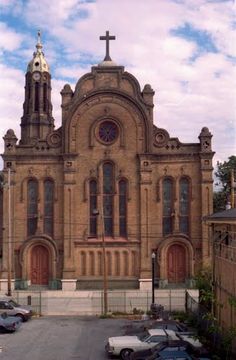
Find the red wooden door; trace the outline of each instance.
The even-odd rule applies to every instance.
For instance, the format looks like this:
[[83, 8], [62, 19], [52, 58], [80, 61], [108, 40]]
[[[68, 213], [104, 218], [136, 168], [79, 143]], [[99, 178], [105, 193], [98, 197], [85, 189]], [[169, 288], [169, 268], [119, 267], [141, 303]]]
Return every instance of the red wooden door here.
[[44, 246], [38, 245], [39, 246], [35, 246], [32, 250], [31, 259], [31, 284], [40, 285], [48, 285], [49, 275], [49, 256], [48, 251]]
[[169, 248], [168, 253], [168, 282], [173, 283], [180, 283], [185, 282], [186, 274], [186, 255], [184, 247], [180, 245], [176, 244], [174, 244]]

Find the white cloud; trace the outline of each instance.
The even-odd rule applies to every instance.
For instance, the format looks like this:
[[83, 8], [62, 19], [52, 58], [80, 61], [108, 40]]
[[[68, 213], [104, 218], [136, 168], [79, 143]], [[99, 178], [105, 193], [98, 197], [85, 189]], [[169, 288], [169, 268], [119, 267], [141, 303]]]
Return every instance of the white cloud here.
[[60, 67], [55, 70], [55, 74], [57, 77], [61, 77], [60, 76], [65, 78], [78, 79], [82, 76], [87, 72], [90, 72], [90, 67], [85, 68], [81, 68], [79, 64], [77, 66], [67, 67]]
[[7, 26], [6, 25], [5, 23], [1, 22], [0, 23], [0, 49], [11, 51], [18, 49], [20, 47], [24, 37], [23, 35], [19, 34], [12, 29]]
[[20, 71], [6, 66], [0, 63], [0, 84], [1, 82], [0, 91], [0, 102], [1, 116], [0, 139], [0, 153], [2, 153], [4, 148], [4, 144], [2, 138], [6, 133], [7, 129], [11, 128], [14, 130], [17, 137], [20, 138], [20, 119], [23, 113], [22, 110], [22, 106], [24, 99], [24, 74]]
[[[40, 26], [43, 36], [43, 42], [46, 58], [55, 70], [54, 74], [57, 78], [52, 80], [52, 96], [56, 125], [60, 126], [61, 112], [60, 108], [61, 100], [60, 92], [64, 85], [63, 77], [72, 78], [82, 76], [87, 70], [73, 63], [83, 61], [83, 56], [90, 58], [92, 63], [98, 58], [102, 60], [105, 53], [105, 44], [98, 39], [108, 29], [112, 35], [116, 35], [116, 41], [111, 42], [111, 57], [117, 63], [122, 65], [137, 78], [142, 88], [145, 83], [150, 83], [155, 91], [155, 123], [169, 131], [171, 136], [178, 136], [182, 142], [198, 142], [198, 136], [203, 126], [208, 126], [213, 135], [214, 149], [217, 153], [214, 160], [226, 158], [235, 152], [235, 108], [236, 98], [234, 81], [235, 77], [235, 65], [226, 57], [235, 55], [235, 33], [232, 23], [233, 19], [232, 2], [216, 3], [199, 0], [189, 0], [184, 3], [176, 3], [169, 0], [151, 0], [147, 2], [134, 0], [123, 1], [117, 0], [101, 0], [91, 3], [82, 3], [77, 0], [56, 0], [35, 2], [31, 0], [26, 3], [22, 17], [36, 31]], [[194, 62], [189, 61], [196, 52], [198, 46], [196, 42], [184, 39], [171, 34], [171, 30], [182, 27], [188, 23], [197, 30], [205, 31], [212, 38], [220, 53], [204, 53]], [[18, 97], [17, 106], [14, 110], [16, 118], [14, 128], [19, 127], [19, 119], [22, 114], [23, 85], [17, 89]], [[35, 39], [31, 49], [21, 49], [21, 55], [28, 56], [25, 66], [32, 56], [35, 44]], [[44, 42], [44, 33], [51, 35], [51, 40]], [[87, 10], [88, 17], [78, 16]], [[9, 77], [9, 81], [15, 85], [14, 77]], [[12, 49], [17, 44], [12, 40]], [[66, 62], [70, 57], [72, 65]]]

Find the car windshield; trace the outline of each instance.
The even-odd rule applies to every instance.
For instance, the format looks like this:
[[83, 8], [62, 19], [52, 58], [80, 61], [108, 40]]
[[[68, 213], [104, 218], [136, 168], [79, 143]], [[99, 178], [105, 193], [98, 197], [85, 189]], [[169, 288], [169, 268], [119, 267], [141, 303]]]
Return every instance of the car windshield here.
[[158, 351], [160, 351], [164, 349], [165, 349], [166, 345], [166, 343], [164, 342], [160, 342], [162, 343], [159, 343], [152, 348], [152, 352], [155, 353]]
[[10, 304], [14, 307], [19, 307], [20, 305], [15, 302], [15, 301], [11, 299], [10, 301], [9, 299], [9, 304]]
[[147, 331], [145, 331], [140, 334], [136, 336], [139, 338], [139, 340], [144, 341], [146, 341], [150, 336], [149, 332]]

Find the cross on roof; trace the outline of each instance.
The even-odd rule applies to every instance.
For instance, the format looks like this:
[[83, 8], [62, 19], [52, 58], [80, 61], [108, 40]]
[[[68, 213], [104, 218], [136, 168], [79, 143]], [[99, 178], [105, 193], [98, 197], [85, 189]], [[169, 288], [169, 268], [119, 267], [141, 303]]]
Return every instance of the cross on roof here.
[[105, 61], [110, 61], [112, 60], [109, 54], [109, 40], [114, 40], [116, 39], [115, 36], [111, 36], [109, 35], [109, 31], [106, 31], [106, 35], [104, 36], [100, 36], [100, 40], [105, 40], [106, 42], [106, 54], [104, 60]]

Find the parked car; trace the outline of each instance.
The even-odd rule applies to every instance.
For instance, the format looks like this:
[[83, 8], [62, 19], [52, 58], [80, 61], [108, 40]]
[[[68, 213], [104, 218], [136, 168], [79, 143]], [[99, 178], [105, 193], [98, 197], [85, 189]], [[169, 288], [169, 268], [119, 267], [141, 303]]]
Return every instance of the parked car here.
[[188, 329], [186, 325], [173, 320], [163, 320], [165, 321], [159, 320], [147, 320], [143, 321], [133, 322], [125, 327], [125, 335], [134, 335], [140, 333], [149, 328], [150, 329], [156, 329], [154, 328], [161, 329], [165, 329], [172, 330], [178, 333], [187, 332], [188, 332]]
[[192, 358], [186, 353], [188, 352], [182, 351], [161, 351], [158, 356], [158, 357], [154, 358], [157, 360], [192, 360]]
[[14, 332], [15, 331], [20, 327], [22, 322], [21, 319], [13, 316], [8, 316], [6, 312], [1, 314], [0, 315], [0, 329], [4, 331], [10, 332]]
[[123, 359], [127, 359], [132, 352], [143, 349], [147, 349], [152, 347], [158, 343], [169, 340], [174, 340], [178, 339], [173, 331], [169, 330], [159, 329], [150, 329], [137, 336], [128, 336], [110, 337], [105, 347], [106, 351], [109, 355], [115, 355], [119, 356]]
[[27, 321], [32, 315], [32, 310], [31, 306], [27, 305], [20, 305], [16, 303], [13, 299], [5, 298], [1, 298], [0, 301], [0, 314], [5, 313], [6, 313], [10, 316], [17, 316], [21, 318], [23, 322], [24, 321]]
[[184, 333], [182, 334], [178, 334], [178, 338], [182, 340], [186, 341], [196, 348], [199, 349], [203, 348], [203, 345], [194, 335], [190, 334]]
[[132, 360], [144, 360], [148, 359], [151, 360], [156, 359], [156, 357], [160, 352], [161, 351], [186, 351], [190, 356], [194, 355], [199, 356], [199, 349], [195, 347], [188, 342], [183, 340], [168, 340], [170, 341], [165, 341], [155, 345], [155, 346], [149, 349], [142, 350], [131, 353], [129, 359]]

